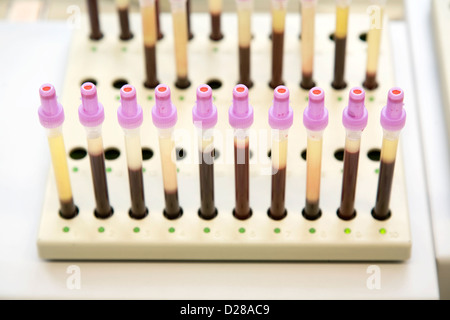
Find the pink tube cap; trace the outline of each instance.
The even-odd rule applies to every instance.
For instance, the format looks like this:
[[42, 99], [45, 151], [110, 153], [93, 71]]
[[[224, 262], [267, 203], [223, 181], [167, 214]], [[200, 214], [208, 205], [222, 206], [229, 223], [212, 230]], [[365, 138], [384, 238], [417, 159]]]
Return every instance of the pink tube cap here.
[[212, 90], [209, 85], [203, 84], [197, 88], [196, 94], [197, 98], [196, 104], [194, 106], [192, 111], [193, 121], [196, 127], [204, 129], [209, 129], [214, 127], [217, 123], [217, 118], [218, 118], [216, 106], [212, 102]]
[[102, 124], [104, 120], [104, 109], [101, 103], [98, 102], [96, 86], [93, 83], [87, 82], [81, 86], [81, 100], [82, 102], [78, 109], [79, 117], [80, 121], [83, 126], [90, 127], [94, 127]]
[[135, 87], [127, 84], [122, 87], [120, 91], [121, 103], [117, 111], [118, 121], [122, 128], [127, 129], [134, 129], [140, 127], [143, 121], [143, 112], [141, 106], [137, 104], [136, 91]]
[[56, 95], [56, 91], [53, 85], [49, 84], [45, 84], [40, 87], [39, 92], [40, 95], [41, 105], [38, 110], [38, 114], [41, 125], [48, 129], [55, 128], [63, 124], [65, 118], [63, 109], [62, 105], [58, 103]]
[[363, 88], [359, 87], [355, 87], [350, 90], [349, 95], [349, 101], [348, 106], [344, 109], [342, 118], [343, 124], [346, 129], [356, 131], [360, 131], [364, 130], [367, 125], [368, 119], [368, 112], [364, 104], [365, 100], [365, 92]]
[[289, 129], [293, 123], [293, 110], [289, 104], [289, 98], [290, 94], [288, 88], [284, 86], [278, 86], [274, 91], [274, 96], [273, 103], [269, 110], [269, 124], [272, 129], [283, 130]]
[[303, 115], [303, 121], [304, 125], [308, 130], [315, 131], [319, 131], [323, 130], [327, 127], [328, 123], [328, 111], [325, 107], [324, 102], [324, 96], [325, 98], [324, 90], [318, 87], [313, 87], [309, 92], [308, 106], [305, 109]]
[[395, 87], [390, 89], [388, 94], [387, 105], [382, 109], [381, 114], [381, 118], [380, 122], [383, 129], [391, 131], [397, 131], [401, 130], [405, 126], [406, 120], [406, 112], [403, 107], [404, 105], [403, 101], [404, 97], [404, 92], [400, 87]]
[[155, 100], [156, 104], [152, 109], [152, 119], [155, 126], [162, 129], [166, 128], [170, 128], [176, 125], [177, 119], [177, 111], [176, 107], [172, 104], [171, 97], [171, 92], [169, 86], [163, 84], [159, 84], [155, 89]]
[[229, 109], [229, 122], [232, 127], [236, 129], [244, 129], [249, 128], [253, 124], [254, 116], [253, 108], [249, 103], [249, 89], [244, 85], [240, 84], [235, 86], [233, 90], [233, 100], [232, 104]]

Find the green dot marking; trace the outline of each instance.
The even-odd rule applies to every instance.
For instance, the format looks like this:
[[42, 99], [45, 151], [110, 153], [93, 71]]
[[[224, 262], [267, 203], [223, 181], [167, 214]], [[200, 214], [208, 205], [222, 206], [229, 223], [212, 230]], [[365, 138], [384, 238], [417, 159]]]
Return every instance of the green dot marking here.
[[179, 167], [178, 169], [177, 167], [177, 173], [181, 172], [180, 171]]
[[115, 98], [116, 100], [120, 100], [120, 96], [118, 94]]
[[372, 96], [370, 98], [369, 96], [369, 101], [372, 102], [376, 99]]
[[97, 47], [93, 46], [92, 48], [91, 46], [91, 51], [94, 52], [98, 51], [97, 50]]
[[343, 98], [339, 96], [337, 99], [338, 101], [342, 101], [343, 99]]
[[112, 168], [111, 167], [107, 167], [106, 170], [106, 172], [111, 172], [112, 170]]
[[99, 227], [98, 230], [99, 233], [103, 233], [105, 231], [104, 227]]
[[279, 228], [275, 228], [274, 231], [274, 233], [279, 234], [281, 231], [281, 229]]
[[171, 233], [174, 233], [175, 232], [175, 228], [172, 227], [167, 230]]
[[349, 234], [351, 233], [351, 229], [349, 228], [345, 228], [344, 231], [344, 233]]
[[240, 233], [245, 233], [246, 229], [245, 231], [245, 228], [241, 227], [239, 230]]
[[211, 229], [210, 231], [210, 228], [206, 227], [203, 229], [204, 233], [210, 233]]
[[217, 100], [216, 99], [215, 95], [214, 97], [213, 95], [213, 101]]
[[142, 168], [143, 173], [147, 172], [146, 171], [146, 169], [144, 168]]
[[184, 101], [184, 96], [179, 96], [179, 100], [182, 101]]
[[121, 51], [122, 49], [122, 52], [126, 52], [127, 51], [127, 47], [122, 47]]
[[316, 229], [314, 228], [310, 228], [309, 231], [309, 233], [314, 234], [316, 231]]
[[153, 100], [153, 96], [152, 95], [148, 95], [150, 96], [147, 96], [147, 100], [152, 101]]
[[78, 172], [79, 171], [78, 167], [73, 167], [72, 171], [74, 172]]
[[139, 227], [135, 227], [133, 230], [134, 233], [139, 233], [140, 232], [140, 228]]
[[381, 228], [379, 231], [380, 234], [386, 234], [386, 232], [387, 232], [385, 228]]
[[376, 170], [375, 168], [375, 173], [378, 174], [379, 174], [379, 168], [377, 168]]
[[305, 101], [308, 101], [309, 100], [308, 95], [306, 98], [305, 96]]
[[69, 233], [70, 228], [69, 230], [69, 226], [68, 228], [67, 226], [63, 228], [63, 232], [67, 233], [68, 231]]
[[219, 50], [219, 48], [218, 47], [214, 47], [213, 50], [214, 52], [218, 52]]

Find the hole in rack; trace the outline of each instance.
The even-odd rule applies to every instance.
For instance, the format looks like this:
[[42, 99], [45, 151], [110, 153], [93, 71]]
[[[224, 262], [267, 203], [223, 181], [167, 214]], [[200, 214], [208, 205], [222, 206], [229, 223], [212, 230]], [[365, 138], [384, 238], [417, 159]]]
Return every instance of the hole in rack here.
[[339, 161], [343, 161], [344, 157], [344, 149], [342, 148], [339, 149], [334, 152], [334, 157]]
[[367, 156], [370, 160], [378, 162], [379, 160], [380, 162], [380, 157], [381, 153], [380, 149], [377, 149], [375, 148], [368, 151]]
[[362, 32], [359, 36], [359, 39], [364, 42], [368, 41], [367, 40], [367, 34], [365, 31], [363, 34]]
[[74, 160], [80, 160], [86, 157], [87, 153], [86, 149], [85, 149], [81, 147], [77, 147], [77, 148], [72, 149], [69, 153], [70, 158]]
[[270, 158], [271, 158], [271, 150], [269, 150], [267, 154], [267, 157]]
[[95, 85], [97, 85], [97, 81], [93, 78], [87, 78], [83, 80], [82, 80], [80, 84], [80, 86], [84, 84], [85, 83], [89, 82]]
[[249, 159], [252, 159], [253, 157], [253, 151], [251, 150], [249, 150]]
[[185, 150], [182, 148], [176, 148], [176, 161], [181, 160], [185, 158], [187, 154]]
[[215, 148], [213, 152], [214, 156], [214, 159], [217, 160], [220, 156], [220, 151], [216, 149]]
[[149, 160], [153, 157], [154, 153], [152, 149], [150, 148], [142, 148], [142, 157], [144, 161]]
[[128, 81], [124, 79], [118, 79], [114, 81], [112, 85], [113, 85], [113, 87], [117, 89], [121, 89], [123, 86], [128, 84]]
[[220, 80], [216, 79], [213, 79], [209, 80], [206, 84], [210, 86], [212, 90], [218, 89], [222, 86], [222, 82]]
[[302, 159], [306, 161], [307, 157], [307, 151], [305, 148], [303, 151], [302, 150], [300, 155]]
[[105, 157], [105, 159], [109, 160], [113, 160], [117, 159], [120, 155], [120, 151], [116, 148], [112, 147], [113, 148], [108, 148], [104, 151]]
[[329, 38], [331, 41], [335, 41], [335, 34], [333, 33], [332, 32], [329, 36]]

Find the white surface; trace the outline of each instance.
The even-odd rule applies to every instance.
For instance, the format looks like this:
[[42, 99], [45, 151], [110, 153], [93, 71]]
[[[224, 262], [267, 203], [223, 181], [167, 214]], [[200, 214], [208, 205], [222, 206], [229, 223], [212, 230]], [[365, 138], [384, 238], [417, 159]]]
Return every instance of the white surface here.
[[[102, 27], [109, 32], [103, 41], [96, 43], [97, 50], [91, 51], [92, 42], [86, 38], [87, 30], [79, 30], [75, 33], [61, 102], [65, 109], [66, 120], [64, 126], [66, 148], [86, 147], [85, 131], [79, 123], [77, 111], [80, 97], [79, 82], [93, 75], [97, 81], [100, 100], [105, 107], [103, 133], [105, 146], [118, 148], [122, 155], [117, 160], [105, 162], [113, 170], [107, 174], [109, 194], [115, 215], [106, 220], [96, 219], [93, 214], [95, 205], [89, 159], [69, 160], [69, 168], [77, 167], [79, 171], [71, 173], [74, 200], [80, 211], [79, 215], [69, 222], [57, 214], [59, 205], [53, 175], [49, 180], [39, 236], [40, 257], [51, 259], [82, 259], [253, 260], [305, 260], [397, 261], [409, 259], [411, 246], [402, 152], [397, 157], [390, 206], [392, 217], [385, 221], [377, 221], [371, 215], [377, 192], [379, 162], [374, 162], [367, 157], [368, 151], [381, 147], [382, 131], [379, 121], [380, 110], [386, 103], [387, 92], [394, 85], [388, 33], [384, 33], [378, 89], [367, 93], [366, 105], [369, 113], [369, 123], [362, 136], [355, 206], [357, 217], [348, 222], [338, 219], [336, 212], [340, 203], [343, 163], [335, 159], [334, 152], [344, 146], [345, 130], [342, 124], [342, 111], [348, 102], [348, 90], [359, 83], [365, 67], [364, 43], [358, 39], [368, 18], [364, 15], [352, 15], [347, 58], [352, 67], [347, 73], [348, 89], [339, 92], [331, 88], [332, 76], [329, 62], [334, 53], [334, 44], [328, 37], [335, 27], [332, 15], [317, 15], [317, 24], [321, 26], [316, 35], [315, 79], [325, 91], [326, 103], [329, 113], [329, 125], [324, 133], [320, 203], [322, 218], [310, 222], [301, 216], [305, 201], [306, 162], [299, 156], [306, 147], [306, 131], [301, 120], [308, 92], [299, 88], [300, 73], [285, 67], [284, 79], [290, 91], [290, 100], [294, 113], [294, 124], [289, 131], [289, 140], [285, 203], [289, 215], [280, 221], [274, 221], [267, 216], [271, 191], [271, 164], [266, 152], [271, 146], [267, 112], [273, 100], [273, 91], [268, 85], [271, 69], [254, 66], [271, 66], [271, 42], [266, 35], [271, 24], [269, 15], [253, 15], [253, 25], [256, 32], [252, 44], [252, 75], [255, 84], [248, 94], [256, 117], [251, 129], [250, 147], [254, 155], [250, 168], [250, 205], [254, 215], [244, 222], [233, 218], [234, 194], [233, 134], [228, 122], [228, 109], [236, 82], [238, 65], [236, 42], [231, 35], [218, 44], [208, 41], [208, 30], [200, 27], [209, 23], [209, 16], [204, 14], [193, 18], [193, 28], [198, 30], [190, 45], [190, 78], [192, 85], [187, 91], [174, 88], [173, 41], [170, 16], [162, 17], [161, 22], [167, 29], [165, 39], [158, 43], [158, 77], [171, 86], [172, 100], [177, 107], [179, 120], [175, 128], [176, 145], [186, 151], [187, 157], [178, 163], [179, 199], [184, 212], [181, 218], [171, 221], [163, 217], [164, 200], [157, 133], [149, 115], [154, 102], [146, 99], [154, 92], [143, 87], [144, 77], [139, 66], [144, 61], [141, 36], [126, 43], [117, 41], [117, 18], [111, 15], [102, 16]], [[119, 90], [110, 85], [119, 76], [136, 86], [138, 101], [144, 111], [144, 122], [141, 128], [142, 144], [155, 150], [154, 158], [144, 162], [144, 187], [149, 216], [139, 221], [128, 218], [130, 203], [123, 131], [118, 125], [116, 107]], [[221, 155], [215, 163], [215, 203], [219, 213], [215, 220], [203, 221], [197, 214], [200, 204], [197, 150], [192, 114], [196, 88], [214, 75], [224, 83], [213, 93], [218, 111], [218, 122], [215, 133], [215, 146]], [[297, 64], [300, 50], [297, 27], [298, 15], [287, 15], [285, 62], [287, 67]], [[237, 33], [234, 15], [223, 15], [222, 21], [230, 35]], [[139, 16], [132, 15], [134, 25], [140, 26]], [[212, 231], [208, 234], [202, 232], [206, 226]], [[138, 234], [132, 232], [135, 227], [142, 229]], [[308, 233], [311, 227], [317, 229], [315, 234]], [[106, 229], [102, 234], [97, 231], [100, 226]], [[343, 233], [346, 228], [350, 228], [351, 234]], [[243, 234], [238, 231], [242, 227], [247, 230]], [[62, 231], [66, 226], [71, 230], [66, 233]], [[275, 228], [282, 230], [279, 234], [274, 233]], [[385, 227], [385, 235], [378, 231]], [[173, 226], [175, 233], [167, 232]]]
[[[444, 93], [449, 89], [441, 86], [439, 70], [444, 67], [438, 64], [437, 47], [433, 30], [433, 20], [430, 0], [421, 0], [419, 1], [407, 1], [406, 13], [409, 30], [409, 38], [411, 46], [417, 93], [418, 108], [427, 182], [429, 202], [431, 214], [436, 258], [438, 262], [441, 298], [450, 299], [450, 171], [450, 153], [447, 127], [450, 123], [445, 123], [444, 100]], [[447, 6], [447, 18], [450, 8]], [[445, 34], [448, 34], [448, 30], [444, 30]]]
[[[413, 147], [403, 144], [410, 158], [405, 167], [405, 173], [410, 190], [409, 205], [411, 209], [411, 229], [413, 244], [411, 259], [404, 263], [375, 263], [380, 269], [380, 290], [367, 288], [367, 282], [370, 276], [370, 263], [182, 263], [152, 262], [138, 263], [46, 262], [38, 258], [35, 242], [49, 163], [48, 152], [43, 130], [38, 123], [35, 111], [39, 103], [36, 89], [42, 81], [53, 81], [57, 88], [61, 88], [62, 68], [46, 70], [47, 77], [40, 77], [28, 83], [22, 92], [17, 89], [21, 103], [2, 103], [2, 110], [8, 105], [18, 106], [11, 111], [13, 117], [23, 116], [28, 132], [17, 135], [14, 140], [1, 139], [2, 150], [12, 150], [0, 159], [1, 181], [1, 202], [3, 206], [0, 216], [0, 298], [136, 298], [199, 299], [229, 298], [252, 299], [331, 299], [335, 298], [352, 299], [397, 299], [420, 298], [433, 299], [438, 298], [436, 274], [422, 172], [420, 150], [412, 139]], [[404, 85], [413, 78], [406, 60], [408, 53], [404, 27], [400, 25], [397, 29], [399, 38], [393, 42], [393, 49], [404, 48], [398, 51], [396, 62], [405, 68], [398, 71], [398, 84]], [[69, 275], [66, 271], [70, 265], [77, 265], [81, 272], [81, 290], [71, 290], [65, 285]], [[60, 38], [57, 46], [61, 51], [50, 60], [63, 64], [68, 43]], [[46, 54], [29, 56], [28, 52], [21, 51], [21, 57], [13, 50], [10, 59], [25, 61], [33, 57], [40, 62]], [[405, 129], [405, 137], [418, 132], [417, 123], [409, 112], [408, 125]], [[13, 123], [2, 118], [1, 135], [5, 135], [13, 129]], [[21, 148], [25, 143], [33, 149], [33, 166], [27, 157], [29, 149]], [[31, 64], [27, 71], [41, 68], [43, 64]], [[65, 34], [64, 25], [56, 31], [64, 39]], [[19, 36], [18, 31], [7, 30], [10, 35]], [[16, 42], [14, 50], [22, 50], [21, 45]], [[18, 73], [16, 82], [24, 85]], [[26, 32], [39, 29], [33, 25]], [[24, 193], [30, 196], [25, 200], [20, 196]], [[24, 113], [20, 107], [27, 108]]]

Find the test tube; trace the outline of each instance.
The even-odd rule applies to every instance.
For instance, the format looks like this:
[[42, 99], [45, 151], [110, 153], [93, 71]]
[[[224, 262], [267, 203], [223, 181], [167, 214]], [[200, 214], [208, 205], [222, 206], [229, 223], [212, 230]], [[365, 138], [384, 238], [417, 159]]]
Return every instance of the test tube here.
[[81, 104], [78, 110], [80, 122], [85, 127], [87, 135], [88, 154], [89, 154], [96, 205], [95, 213], [96, 217], [104, 219], [109, 217], [114, 213], [110, 205], [107, 184], [102, 134], [102, 124], [104, 120], [104, 110], [102, 105], [98, 102], [96, 86], [93, 83], [87, 82], [81, 86]]
[[141, 11], [143, 32], [144, 46], [145, 55], [146, 73], [146, 79], [144, 83], [146, 88], [155, 88], [159, 83], [157, 76], [156, 50], [157, 34], [156, 11], [155, 0], [140, 0]]
[[60, 205], [59, 213], [62, 218], [69, 219], [73, 218], [77, 215], [78, 210], [74, 204], [70, 180], [62, 129], [62, 125], [64, 121], [64, 113], [62, 105], [58, 103], [55, 88], [50, 84], [43, 84], [39, 90], [41, 105], [38, 110], [38, 113], [41, 125], [46, 128], [51, 157]]
[[348, 21], [349, 9], [351, 0], [336, 0], [336, 27], [334, 35], [335, 48], [335, 52], [334, 79], [332, 85], [334, 89], [343, 89], [346, 87], [346, 83], [344, 79], [345, 68], [346, 52], [347, 33], [348, 27]]
[[170, 88], [166, 85], [160, 84], [155, 89], [155, 105], [152, 109], [152, 117], [154, 125], [158, 128], [159, 143], [163, 180], [164, 188], [165, 204], [164, 215], [169, 219], [178, 219], [182, 214], [182, 210], [179, 205], [177, 179], [177, 169], [174, 157], [175, 150], [173, 137], [172, 136], [175, 125], [177, 121], [177, 112], [176, 107], [172, 104]]
[[301, 46], [302, 68], [302, 79], [300, 85], [303, 89], [309, 90], [315, 86], [313, 79], [314, 48], [315, 22], [315, 13], [317, 4], [317, 0], [301, 0]]
[[376, 89], [378, 86], [376, 79], [380, 50], [381, 36], [383, 25], [384, 8], [385, 0], [372, 0], [373, 5], [369, 8], [372, 8], [370, 19], [370, 27], [367, 36], [368, 48], [367, 53], [366, 77], [363, 85], [366, 89], [371, 90]]
[[253, 84], [250, 73], [251, 67], [250, 55], [251, 49], [251, 18], [253, 6], [253, 0], [236, 0], [237, 5], [238, 17], [238, 27], [239, 49], [239, 72], [240, 78], [239, 83], [244, 84], [247, 88], [251, 88]]
[[161, 29], [160, 20], [160, 11], [159, 0], [155, 0], [156, 19], [157, 27], [157, 36], [158, 40], [161, 40], [164, 36]]
[[209, 5], [209, 9], [211, 17], [211, 30], [210, 39], [214, 41], [218, 41], [222, 39], [223, 35], [221, 31], [221, 22], [222, 4], [222, 0], [208, 0]]
[[289, 105], [289, 91], [287, 87], [283, 86], [280, 86], [275, 89], [273, 104], [269, 110], [269, 124], [272, 129], [272, 146], [271, 150], [272, 168], [272, 180], [271, 203], [269, 211], [269, 216], [275, 220], [282, 220], [287, 214], [285, 207], [285, 196], [286, 174], [287, 157], [288, 137], [288, 132], [293, 122], [293, 110]]
[[130, 30], [129, 15], [129, 0], [116, 0], [116, 4], [118, 11], [120, 27], [121, 31], [120, 36], [119, 36], [121, 40], [129, 40], [133, 38], [133, 35]]
[[103, 35], [100, 29], [98, 6], [97, 0], [87, 0], [88, 11], [90, 22], [91, 30], [90, 39], [95, 40], [100, 40], [103, 36]]
[[187, 46], [188, 38], [187, 23], [186, 0], [170, 0], [171, 4], [172, 15], [174, 36], [174, 48], [175, 52], [176, 64], [177, 79], [175, 84], [177, 88], [181, 89], [185, 89], [190, 86], [190, 82], [188, 78], [188, 67]]
[[284, 43], [284, 38], [285, 24], [287, 5], [288, 0], [271, 0], [272, 24], [272, 78], [269, 86], [273, 89], [283, 84], [282, 74], [283, 74]]
[[317, 219], [321, 216], [321, 212], [319, 204], [320, 193], [321, 171], [323, 132], [328, 124], [328, 111], [325, 107], [324, 102], [324, 90], [318, 87], [314, 87], [309, 92], [309, 96], [308, 105], [303, 114], [303, 123], [307, 130], [307, 167], [306, 190], [306, 204], [302, 214], [306, 219], [311, 220]]
[[403, 107], [404, 92], [401, 88], [393, 87], [388, 94], [387, 105], [381, 110], [381, 125], [383, 129], [383, 139], [381, 152], [379, 176], [376, 203], [375, 207], [372, 212], [373, 217], [378, 220], [386, 220], [391, 216], [391, 212], [389, 206], [390, 201], [396, 156], [400, 132], [404, 127], [406, 120], [406, 113]]
[[348, 106], [344, 109], [342, 118], [343, 124], [346, 129], [346, 135], [344, 155], [344, 162], [342, 186], [341, 203], [338, 212], [338, 216], [344, 220], [351, 220], [357, 215], [354, 207], [359, 159], [361, 135], [367, 124], [368, 118], [368, 112], [364, 105], [365, 93], [363, 89], [359, 87], [355, 87], [350, 90]]
[[217, 108], [212, 102], [212, 89], [207, 85], [202, 85], [197, 88], [197, 101], [192, 111], [193, 118], [193, 122], [198, 131], [199, 157], [200, 185], [200, 190], [201, 206], [199, 212], [200, 217], [207, 220], [213, 219], [217, 215], [217, 211], [215, 207], [214, 196], [214, 139], [213, 132], [214, 128], [217, 123]]
[[252, 214], [249, 201], [249, 130], [253, 122], [253, 108], [249, 105], [248, 96], [248, 88], [244, 85], [239, 84], [233, 90], [233, 101], [231, 106], [229, 109], [229, 123], [234, 129], [234, 152], [235, 174], [235, 204], [234, 215], [237, 219], [244, 220], [250, 218]]
[[124, 131], [129, 181], [131, 201], [131, 206], [130, 215], [132, 218], [139, 219], [146, 217], [148, 211], [145, 205], [144, 189], [143, 182], [142, 157], [142, 150], [140, 140], [140, 127], [143, 121], [143, 112], [141, 106], [137, 104], [136, 89], [130, 85], [125, 85], [120, 89], [121, 104], [117, 110], [118, 122]]

